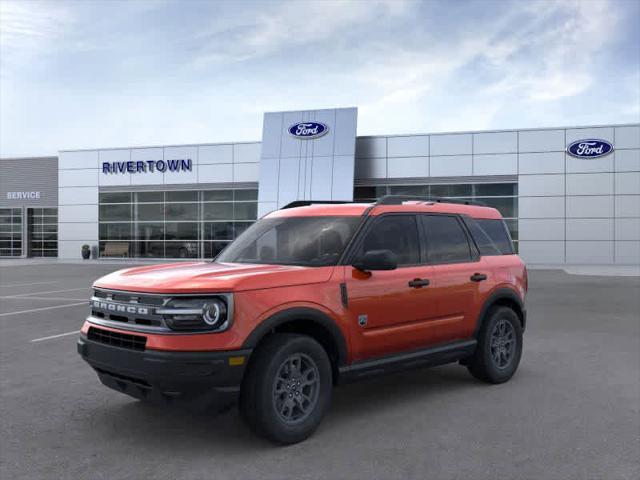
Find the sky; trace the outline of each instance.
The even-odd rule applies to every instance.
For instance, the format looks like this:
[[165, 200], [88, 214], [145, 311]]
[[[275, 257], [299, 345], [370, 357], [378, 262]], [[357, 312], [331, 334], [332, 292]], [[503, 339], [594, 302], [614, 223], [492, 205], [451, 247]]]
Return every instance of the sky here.
[[263, 112], [358, 106], [358, 135], [418, 133], [640, 122], [640, 0], [424, 1], [304, 1], [286, 2], [126, 1], [0, 1], [0, 153], [1, 157], [51, 155], [65, 149], [261, 140]]

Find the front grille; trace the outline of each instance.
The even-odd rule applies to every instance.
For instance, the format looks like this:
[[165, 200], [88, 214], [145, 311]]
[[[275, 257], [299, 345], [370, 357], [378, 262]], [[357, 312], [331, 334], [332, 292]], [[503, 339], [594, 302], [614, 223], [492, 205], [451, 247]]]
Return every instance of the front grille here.
[[146, 346], [146, 337], [137, 335], [133, 335], [90, 327], [88, 333], [88, 339], [100, 343], [112, 346], [140, 351], [144, 351]]
[[168, 331], [163, 316], [155, 313], [156, 309], [163, 306], [168, 297], [128, 292], [105, 290], [94, 288], [94, 295], [91, 300], [91, 316], [97, 319], [107, 320], [107, 326], [109, 322], [130, 324], [134, 329], [141, 326], [142, 330], [155, 331]]

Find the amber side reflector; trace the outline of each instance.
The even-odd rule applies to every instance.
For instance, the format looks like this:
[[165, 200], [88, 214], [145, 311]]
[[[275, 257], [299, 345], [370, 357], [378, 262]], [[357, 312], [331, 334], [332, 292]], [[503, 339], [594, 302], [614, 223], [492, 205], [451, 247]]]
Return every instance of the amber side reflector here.
[[243, 365], [245, 361], [245, 357], [243, 356], [237, 356], [235, 357], [229, 357], [228, 362], [230, 366], [238, 366]]

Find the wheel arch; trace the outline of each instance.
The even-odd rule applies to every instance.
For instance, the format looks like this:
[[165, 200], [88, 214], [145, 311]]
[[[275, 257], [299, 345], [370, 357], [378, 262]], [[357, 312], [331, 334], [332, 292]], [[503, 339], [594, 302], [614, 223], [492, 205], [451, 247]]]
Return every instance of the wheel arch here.
[[255, 349], [266, 338], [276, 333], [296, 333], [308, 335], [320, 343], [327, 353], [331, 362], [334, 382], [338, 380], [339, 368], [347, 363], [348, 353], [346, 339], [335, 321], [323, 312], [309, 307], [293, 307], [274, 314], [263, 321], [254, 329], [244, 342], [243, 347]]
[[523, 332], [526, 327], [526, 312], [523, 301], [515, 291], [509, 288], [500, 288], [491, 293], [490, 295], [484, 303], [482, 308], [479, 314], [473, 334], [476, 339], [484, 321], [486, 320], [488, 312], [495, 306], [505, 306], [511, 308], [518, 316]]

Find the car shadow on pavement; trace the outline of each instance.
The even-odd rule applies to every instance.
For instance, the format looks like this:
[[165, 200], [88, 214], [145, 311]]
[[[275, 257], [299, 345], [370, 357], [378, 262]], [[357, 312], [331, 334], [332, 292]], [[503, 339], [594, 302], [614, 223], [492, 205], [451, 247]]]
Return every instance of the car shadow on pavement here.
[[[223, 413], [210, 412], [194, 413], [169, 406], [158, 406], [117, 396], [118, 404], [114, 406], [112, 401], [106, 401], [104, 405], [92, 412], [92, 434], [101, 438], [95, 440], [112, 442], [117, 439], [133, 443], [148, 442], [150, 438], [160, 451], [180, 452], [189, 456], [211, 455], [211, 447], [222, 448], [216, 452], [243, 454], [276, 448], [273, 444], [254, 435], [243, 422], [235, 405]], [[435, 396], [450, 395], [456, 391], [478, 388], [481, 384], [469, 376], [464, 367], [446, 366], [441, 368], [415, 370], [394, 375], [379, 377], [335, 388], [331, 409], [316, 436], [328, 433], [332, 436], [351, 432], [357, 422], [361, 422], [364, 417], [377, 417], [398, 408], [419, 408]]]

